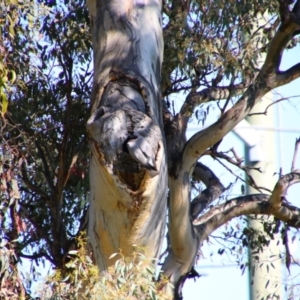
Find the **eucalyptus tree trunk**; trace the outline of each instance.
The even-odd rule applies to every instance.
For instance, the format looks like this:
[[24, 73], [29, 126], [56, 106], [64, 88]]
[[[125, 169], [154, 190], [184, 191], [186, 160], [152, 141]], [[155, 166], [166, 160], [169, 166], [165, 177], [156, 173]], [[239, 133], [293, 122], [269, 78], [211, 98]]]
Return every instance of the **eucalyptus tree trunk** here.
[[[250, 76], [247, 81], [228, 86], [211, 87], [200, 91], [190, 90], [178, 114], [174, 116], [166, 109], [162, 117], [162, 102], [160, 90], [162, 57], [163, 53], [161, 0], [117, 0], [103, 1], [89, 0], [88, 4], [91, 17], [94, 57], [94, 81], [91, 99], [92, 105], [91, 116], [87, 125], [90, 141], [91, 152], [90, 169], [90, 200], [88, 234], [90, 248], [95, 262], [103, 273], [115, 261], [109, 257], [114, 253], [121, 251], [126, 258], [132, 255], [136, 246], [143, 247], [147, 258], [157, 258], [160, 252], [165, 229], [168, 197], [168, 227], [169, 245], [168, 254], [162, 267], [163, 272], [174, 286], [177, 299], [181, 299], [181, 288], [186, 278], [197, 275], [193, 268], [199, 248], [212, 232], [235, 217], [250, 214], [272, 215], [291, 226], [299, 228], [300, 209], [285, 203], [283, 199], [289, 186], [300, 182], [300, 170], [295, 170], [279, 179], [271, 194], [257, 194], [237, 197], [212, 207], [210, 206], [224, 191], [224, 186], [211, 170], [198, 161], [210, 148], [217, 143], [241, 121], [246, 117], [265, 94], [277, 87], [292, 81], [300, 76], [300, 63], [285, 71], [279, 71], [282, 54], [289, 41], [300, 31], [300, 0], [297, 1], [291, 12], [287, 4], [281, 9], [282, 21], [268, 46], [265, 62], [255, 76]], [[228, 98], [233, 95], [240, 95], [239, 100], [229, 109], [223, 112], [218, 121], [197, 133], [186, 142], [185, 136], [188, 122], [197, 106], [208, 101], [217, 101]], [[202, 181], [207, 187], [191, 200], [190, 185], [191, 176], [198, 181]], [[183, 10], [188, 10], [188, 6], [182, 9], [175, 9], [185, 2], [174, 1], [173, 9], [184, 18]]]
[[90, 184], [91, 188], [88, 233], [90, 246], [95, 262], [103, 272], [115, 261], [109, 259], [112, 253], [121, 251], [126, 256], [130, 256], [136, 245], [143, 248], [148, 257], [157, 257], [160, 251], [166, 223], [167, 172], [165, 146], [162, 121], [160, 88], [163, 47], [161, 17], [161, 0], [117, 1], [95, 1], [88, 1], [89, 10], [91, 15], [94, 56], [94, 81], [92, 93], [92, 111], [87, 127], [90, 138], [91, 155], [90, 170]]

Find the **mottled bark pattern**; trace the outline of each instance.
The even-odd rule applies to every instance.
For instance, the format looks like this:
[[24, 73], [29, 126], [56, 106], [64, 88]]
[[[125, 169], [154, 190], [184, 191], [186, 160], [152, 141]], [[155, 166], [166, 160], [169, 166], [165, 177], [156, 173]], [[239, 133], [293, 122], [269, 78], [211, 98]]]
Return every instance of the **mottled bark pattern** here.
[[166, 218], [167, 170], [165, 156], [165, 143], [162, 131], [160, 84], [160, 77], [163, 47], [161, 23], [161, 1], [138, 1], [89, 1], [88, 6], [91, 14], [94, 55], [94, 82], [92, 94], [92, 113], [87, 125], [92, 152], [90, 169], [91, 194], [88, 232], [90, 245], [95, 261], [103, 272], [113, 261], [108, 257], [121, 249], [125, 256], [130, 256], [134, 245], [144, 246], [148, 257], [157, 257], [161, 247]]

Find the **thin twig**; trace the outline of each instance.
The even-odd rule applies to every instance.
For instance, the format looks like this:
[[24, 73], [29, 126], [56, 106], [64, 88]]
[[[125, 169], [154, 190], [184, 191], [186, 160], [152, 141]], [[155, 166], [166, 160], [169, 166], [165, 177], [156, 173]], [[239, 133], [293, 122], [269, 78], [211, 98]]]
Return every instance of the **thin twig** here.
[[292, 162], [291, 171], [292, 173], [295, 169], [295, 165], [297, 156], [298, 150], [300, 143], [300, 136], [297, 140], [296, 138], [295, 144], [295, 148]]
[[295, 95], [297, 96], [286, 97], [279, 99], [273, 102], [267, 106], [264, 112], [260, 112], [248, 114], [248, 116], [261, 115], [267, 115], [267, 112], [270, 107], [282, 101], [288, 100], [292, 98], [296, 98], [300, 97], [300, 95]]
[[239, 162], [239, 164], [243, 162], [243, 158], [242, 160], [237, 154], [234, 148], [231, 148], [230, 150], [234, 156], [237, 162], [238, 164]]
[[234, 149], [231, 149], [227, 152], [232, 152], [236, 161], [232, 158], [230, 156], [226, 155], [226, 152], [218, 152], [210, 150], [205, 151], [204, 155], [209, 155], [213, 158], [219, 158], [224, 159], [228, 162], [236, 166], [242, 170], [249, 176], [248, 171], [249, 170], [255, 170], [259, 172], [261, 172], [260, 168], [258, 167], [253, 167], [245, 165], [243, 165], [241, 164], [245, 161], [244, 160], [238, 157]]
[[236, 174], [220, 160], [221, 159], [216, 158], [217, 161], [233, 175], [245, 183], [252, 186], [254, 188], [258, 191], [261, 192], [261, 190], [263, 190], [267, 191], [271, 193], [272, 191], [264, 187], [261, 187], [257, 185], [252, 176], [251, 176], [245, 171], [251, 182], [247, 181], [240, 176]]

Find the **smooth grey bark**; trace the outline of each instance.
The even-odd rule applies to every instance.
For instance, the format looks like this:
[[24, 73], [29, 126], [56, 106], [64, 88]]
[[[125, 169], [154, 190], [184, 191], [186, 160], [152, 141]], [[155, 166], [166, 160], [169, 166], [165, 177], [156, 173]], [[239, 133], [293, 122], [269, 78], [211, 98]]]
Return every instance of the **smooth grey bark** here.
[[92, 94], [92, 113], [87, 125], [92, 152], [90, 167], [90, 182], [91, 187], [88, 234], [90, 247], [95, 261], [102, 272], [115, 261], [108, 259], [112, 254], [121, 251], [126, 256], [130, 256], [135, 246], [143, 247], [148, 257], [156, 258], [160, 251], [165, 228], [167, 203], [166, 199], [168, 187], [165, 146], [161, 110], [160, 79], [163, 49], [161, 18], [161, 1], [88, 1], [89, 10], [91, 15], [94, 56], [94, 82]]

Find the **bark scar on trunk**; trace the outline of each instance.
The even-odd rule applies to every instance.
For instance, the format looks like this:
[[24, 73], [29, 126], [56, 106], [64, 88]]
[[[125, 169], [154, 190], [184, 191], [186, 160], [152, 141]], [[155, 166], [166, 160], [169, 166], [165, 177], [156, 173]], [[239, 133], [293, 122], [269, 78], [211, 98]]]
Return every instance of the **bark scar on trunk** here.
[[128, 80], [121, 81], [111, 81], [106, 87], [98, 109], [92, 115], [88, 122], [87, 126], [88, 132], [93, 141], [97, 143], [102, 158], [101, 162], [111, 169], [112, 173], [117, 176], [121, 183], [125, 184], [130, 190], [135, 191], [139, 189], [145, 179], [153, 177], [158, 174], [157, 157], [159, 149], [162, 148], [160, 144], [162, 140], [160, 129], [149, 113], [145, 100], [148, 96], [147, 88], [140, 84], [138, 88], [135, 83], [132, 87], [132, 82], [128, 83]]

